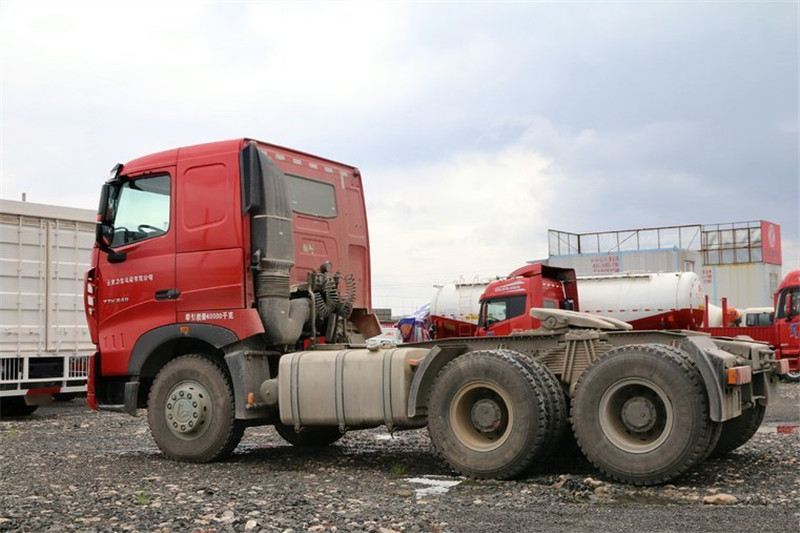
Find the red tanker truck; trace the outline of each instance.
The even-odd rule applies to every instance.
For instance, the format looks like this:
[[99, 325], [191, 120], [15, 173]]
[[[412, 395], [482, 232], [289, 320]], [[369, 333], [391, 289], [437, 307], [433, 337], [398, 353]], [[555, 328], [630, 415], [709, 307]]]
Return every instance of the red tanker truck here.
[[165, 455], [179, 461], [208, 462], [230, 455], [250, 425], [271, 425], [294, 446], [329, 445], [351, 430], [385, 425], [391, 430], [426, 426], [436, 450], [457, 473], [478, 478], [514, 478], [545, 464], [569, 425], [587, 458], [608, 477], [636, 485], [662, 483], [679, 476], [711, 454], [725, 454], [752, 437], [785, 366], [764, 343], [715, 338], [687, 331], [629, 332], [624, 324], [568, 310], [569, 290], [558, 308], [531, 311], [544, 327], [528, 335], [444, 339], [400, 347], [363, 340], [381, 333], [371, 309], [369, 243], [361, 174], [356, 167], [247, 138], [167, 150], [118, 165], [102, 189], [92, 263], [85, 280], [85, 309], [95, 350], [90, 362], [89, 401], [94, 408], [135, 414], [144, 407], [154, 440]]

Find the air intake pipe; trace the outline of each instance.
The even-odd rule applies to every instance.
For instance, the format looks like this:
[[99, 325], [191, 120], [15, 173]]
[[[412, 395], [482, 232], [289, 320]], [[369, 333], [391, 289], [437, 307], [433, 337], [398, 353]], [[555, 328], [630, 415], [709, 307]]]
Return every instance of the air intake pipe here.
[[310, 319], [311, 311], [309, 299], [290, 299], [290, 270], [294, 264], [294, 239], [292, 214], [283, 174], [279, 167], [251, 142], [241, 153], [243, 213], [251, 214], [251, 246], [255, 293], [258, 311], [264, 327], [267, 344], [274, 346], [295, 344], [300, 337], [305, 323]]

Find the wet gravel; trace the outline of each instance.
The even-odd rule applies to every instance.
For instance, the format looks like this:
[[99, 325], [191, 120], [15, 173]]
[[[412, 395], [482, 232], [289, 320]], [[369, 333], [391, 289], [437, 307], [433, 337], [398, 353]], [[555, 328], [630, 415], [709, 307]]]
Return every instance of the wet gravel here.
[[250, 428], [231, 460], [209, 465], [181, 464], [166, 459], [152, 442], [145, 418], [90, 411], [80, 399], [39, 409], [33, 416], [0, 421], [0, 532], [124, 531], [171, 532], [329, 532], [361, 531], [390, 532], [589, 531], [656, 531], [671, 532], [800, 531], [800, 428], [800, 384], [781, 384], [779, 403], [770, 407], [760, 432], [749, 442], [725, 458], [707, 461], [668, 486], [638, 488], [606, 481], [583, 458], [559, 457], [525, 478], [510, 482], [466, 480], [455, 475], [435, 457], [425, 429], [389, 434], [383, 429], [349, 433], [338, 443], [326, 449], [302, 450], [287, 445], [270, 427]]

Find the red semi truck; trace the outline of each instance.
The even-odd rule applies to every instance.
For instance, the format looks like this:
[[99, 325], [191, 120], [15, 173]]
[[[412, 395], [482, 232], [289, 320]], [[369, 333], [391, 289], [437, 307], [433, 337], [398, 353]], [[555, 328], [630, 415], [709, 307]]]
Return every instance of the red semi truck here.
[[472, 477], [512, 478], [544, 463], [570, 425], [584, 454], [608, 477], [634, 484], [662, 483], [681, 474], [711, 454], [725, 454], [753, 436], [784, 366], [764, 344], [714, 338], [689, 332], [630, 332], [612, 322], [562, 309], [532, 310], [546, 327], [534, 334], [440, 340], [400, 347], [362, 342], [381, 331], [370, 309], [369, 243], [361, 175], [354, 167], [256, 140], [239, 139], [160, 152], [118, 165], [102, 189], [93, 259], [85, 281], [85, 307], [95, 352], [90, 362], [89, 401], [94, 408], [135, 413], [145, 407], [153, 439], [169, 458], [203, 463], [222, 458], [233, 452], [247, 426], [273, 424], [282, 437], [294, 445], [327, 445], [349, 430], [385, 425], [391, 430], [427, 426], [435, 448], [454, 470]]

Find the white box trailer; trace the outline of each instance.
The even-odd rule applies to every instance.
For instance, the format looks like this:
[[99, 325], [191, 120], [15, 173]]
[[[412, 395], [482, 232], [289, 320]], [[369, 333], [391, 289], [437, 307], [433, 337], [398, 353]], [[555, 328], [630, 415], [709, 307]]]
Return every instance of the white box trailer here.
[[85, 318], [83, 296], [84, 275], [89, 266], [94, 239], [96, 212], [89, 210], [0, 199], [0, 417], [17, 416], [32, 413], [38, 405], [50, 402], [54, 394], [68, 395], [86, 393], [90, 354], [94, 351]]

